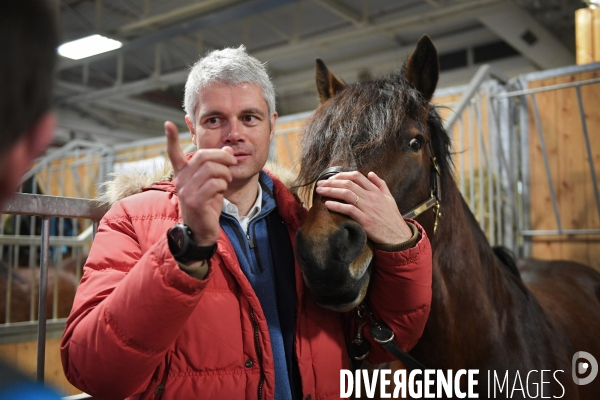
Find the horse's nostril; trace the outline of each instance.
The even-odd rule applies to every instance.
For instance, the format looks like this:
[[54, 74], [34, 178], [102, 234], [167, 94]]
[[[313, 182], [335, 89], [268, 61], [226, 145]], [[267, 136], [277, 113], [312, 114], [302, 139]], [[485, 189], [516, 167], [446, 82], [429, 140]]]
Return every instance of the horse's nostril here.
[[341, 224], [338, 231], [331, 237], [333, 248], [335, 248], [340, 257], [343, 262], [350, 263], [356, 259], [363, 250], [367, 239], [366, 234], [360, 225], [353, 221], [351, 222], [345, 222]]
[[353, 245], [355, 243], [361, 246], [364, 246], [366, 240], [366, 236], [364, 231], [358, 224], [354, 223], [347, 223], [342, 226], [342, 229], [346, 231], [348, 236], [347, 239], [349, 244]]

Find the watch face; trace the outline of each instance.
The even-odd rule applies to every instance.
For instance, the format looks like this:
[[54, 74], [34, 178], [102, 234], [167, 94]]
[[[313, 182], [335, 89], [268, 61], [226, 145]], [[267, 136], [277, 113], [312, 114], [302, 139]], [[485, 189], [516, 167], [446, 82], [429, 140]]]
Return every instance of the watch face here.
[[176, 249], [172, 249], [177, 251], [177, 253], [181, 253], [184, 247], [185, 242], [186, 240], [184, 231], [178, 226], [176, 226], [169, 231], [169, 235], [171, 239], [171, 243], [176, 247]]

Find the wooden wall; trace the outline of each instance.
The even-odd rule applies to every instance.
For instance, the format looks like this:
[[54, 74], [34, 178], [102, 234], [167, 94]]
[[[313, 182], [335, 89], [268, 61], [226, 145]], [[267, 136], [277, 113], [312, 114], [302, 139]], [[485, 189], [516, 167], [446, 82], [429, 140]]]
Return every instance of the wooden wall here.
[[[599, 229], [600, 225], [582, 127], [575, 88], [535, 94], [548, 155], [553, 184], [556, 192], [563, 229]], [[537, 230], [553, 230], [557, 229], [542, 153], [541, 145], [533, 117], [530, 100], [529, 142], [530, 150], [530, 164], [531, 228]], [[581, 262], [600, 269], [600, 235], [577, 236], [535, 237], [533, 241], [533, 257], [546, 259], [566, 259]], [[595, 168], [596, 178], [600, 177], [600, 89], [600, 83], [584, 86], [581, 90]], [[600, 70], [545, 79], [529, 83], [529, 87], [534, 88], [596, 78], [600, 77]]]
[[96, 189], [99, 157], [95, 157], [88, 163], [76, 166], [71, 165], [83, 157], [65, 157], [52, 162], [49, 167], [36, 175], [37, 182], [41, 189], [42, 194], [55, 196], [85, 198], [93, 198], [96, 194]]
[[[55, 388], [60, 392], [66, 395], [70, 395], [82, 393], [82, 391], [72, 386], [67, 380], [63, 373], [60, 355], [60, 338], [46, 340], [45, 385]], [[36, 376], [37, 350], [37, 341], [6, 344], [0, 345], [0, 358], [19, 369], [34, 380]]]
[[297, 165], [300, 153], [300, 145], [299, 141], [300, 137], [300, 133], [304, 125], [306, 120], [300, 120], [277, 123], [276, 127], [275, 144], [276, 157], [277, 163], [288, 169], [298, 172], [299, 165]]
[[[74, 156], [66, 157], [53, 161], [47, 169], [43, 170], [36, 175], [37, 181], [44, 195], [61, 196], [81, 198], [95, 198], [97, 194], [98, 177], [99, 163], [103, 161], [99, 156], [94, 156], [90, 157], [87, 152], [82, 152], [80, 156], [76, 157]], [[116, 152], [116, 161], [120, 163], [125, 162], [130, 162], [153, 158], [159, 156], [166, 156], [166, 138], [164, 143], [148, 144]], [[184, 149], [191, 144], [191, 139], [188, 134], [186, 139], [180, 140], [180, 145]], [[89, 159], [84, 163], [76, 166], [72, 165], [84, 159]]]

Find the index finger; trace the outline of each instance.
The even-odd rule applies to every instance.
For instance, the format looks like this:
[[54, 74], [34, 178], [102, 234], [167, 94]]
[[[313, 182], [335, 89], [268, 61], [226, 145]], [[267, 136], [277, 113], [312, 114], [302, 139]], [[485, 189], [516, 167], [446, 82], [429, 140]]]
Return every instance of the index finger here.
[[392, 196], [392, 195], [385, 181], [378, 176], [375, 172], [371, 171], [370, 173], [369, 171], [367, 178], [374, 184], [378, 187], [380, 191], [387, 195]]
[[170, 121], [166, 121], [164, 125], [165, 130], [165, 134], [167, 138], [167, 153], [176, 174], [180, 171], [187, 165], [187, 161], [183, 152], [179, 144], [179, 133], [177, 128], [174, 123]]
[[350, 172], [341, 172], [333, 176], [327, 180], [321, 181], [317, 183], [324, 182], [318, 186], [323, 185], [327, 186], [328, 181], [335, 186], [335, 181], [340, 180], [347, 180], [352, 182], [361, 188], [365, 190], [370, 191], [377, 189], [377, 186], [361, 173], [357, 171]]

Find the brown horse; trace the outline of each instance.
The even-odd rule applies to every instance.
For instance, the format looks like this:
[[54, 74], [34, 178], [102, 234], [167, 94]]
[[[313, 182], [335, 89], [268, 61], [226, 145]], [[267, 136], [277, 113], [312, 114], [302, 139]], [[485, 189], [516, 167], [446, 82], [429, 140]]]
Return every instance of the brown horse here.
[[[430, 316], [421, 339], [410, 353], [428, 368], [446, 370], [479, 369], [478, 398], [531, 398], [600, 399], [600, 376], [587, 385], [577, 386], [571, 376], [575, 352], [586, 351], [600, 361], [600, 274], [588, 267], [570, 262], [522, 261], [520, 277], [511, 258], [501, 251], [494, 251], [462, 197], [453, 178], [449, 138], [434, 107], [429, 104], [438, 81], [439, 64], [436, 50], [428, 37], [424, 36], [402, 70], [386, 77], [347, 86], [331, 74], [323, 62], [317, 59], [317, 83], [321, 104], [306, 124], [302, 140], [301, 169], [297, 183], [312, 196], [313, 204], [305, 224], [297, 236], [297, 250], [305, 281], [319, 303], [333, 309], [346, 310], [359, 304], [365, 295], [371, 269], [361, 268], [372, 259], [371, 245], [360, 227], [347, 217], [327, 211], [320, 196], [312, 194], [311, 185], [327, 167], [338, 166], [345, 170], [357, 170], [365, 175], [372, 170], [385, 180], [402, 213], [407, 213], [427, 201], [434, 207], [415, 218], [427, 231], [433, 247], [433, 296]], [[439, 203], [442, 215], [436, 229], [437, 209]]]
[[[6, 309], [9, 267], [6, 263], [0, 260], [0, 324], [30, 321], [31, 318], [37, 320], [39, 289], [40, 267], [32, 269], [24, 267], [16, 268], [10, 268], [11, 279], [10, 292], [11, 299], [10, 320], [6, 319]], [[55, 287], [55, 279], [57, 279], [56, 287], [58, 291], [57, 318], [66, 318], [70, 313], [78, 283], [74, 271], [77, 262], [73, 257], [63, 260], [60, 270], [51, 265], [48, 271], [48, 288], [46, 304], [47, 319], [53, 318], [53, 303]], [[33, 316], [31, 314], [31, 290], [35, 291], [34, 299]]]

